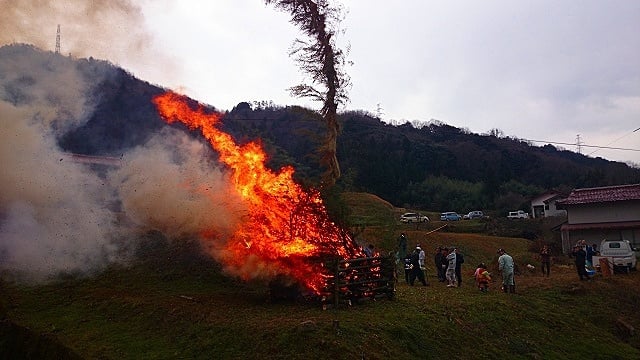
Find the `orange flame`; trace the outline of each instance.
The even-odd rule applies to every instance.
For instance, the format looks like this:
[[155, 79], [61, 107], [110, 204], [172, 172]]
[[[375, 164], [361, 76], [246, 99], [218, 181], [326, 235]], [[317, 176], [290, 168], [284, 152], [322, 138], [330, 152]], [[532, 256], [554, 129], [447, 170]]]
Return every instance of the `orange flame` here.
[[[235, 188], [249, 209], [246, 221], [237, 228], [221, 253], [216, 255], [229, 270], [240, 274], [246, 279], [257, 277], [272, 278], [278, 275], [286, 275], [319, 294], [325, 286], [328, 270], [322, 263], [328, 257], [348, 258], [363, 254], [344, 230], [330, 221], [319, 193], [314, 190], [304, 191], [292, 178], [295, 169], [289, 166], [275, 173], [265, 166], [266, 155], [258, 143], [251, 142], [241, 146], [235, 143], [231, 136], [215, 128], [222, 118], [220, 113], [206, 113], [202, 107], [194, 111], [188, 104], [186, 97], [171, 92], [155, 97], [154, 101], [162, 118], [169, 123], [180, 121], [193, 130], [199, 129], [220, 156], [220, 160], [232, 170], [232, 180]], [[208, 229], [200, 234], [203, 238], [212, 239], [216, 233], [215, 229]]]

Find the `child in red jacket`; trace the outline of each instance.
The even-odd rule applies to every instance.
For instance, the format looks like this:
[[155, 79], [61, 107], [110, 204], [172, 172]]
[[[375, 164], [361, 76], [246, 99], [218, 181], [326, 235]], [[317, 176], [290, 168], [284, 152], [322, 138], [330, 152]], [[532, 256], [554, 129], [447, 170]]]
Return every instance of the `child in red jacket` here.
[[480, 291], [485, 292], [487, 292], [489, 288], [489, 283], [491, 279], [491, 275], [490, 274], [486, 269], [486, 265], [484, 263], [480, 263], [482, 264], [479, 264], [474, 274], [475, 280], [476, 280], [476, 284]]

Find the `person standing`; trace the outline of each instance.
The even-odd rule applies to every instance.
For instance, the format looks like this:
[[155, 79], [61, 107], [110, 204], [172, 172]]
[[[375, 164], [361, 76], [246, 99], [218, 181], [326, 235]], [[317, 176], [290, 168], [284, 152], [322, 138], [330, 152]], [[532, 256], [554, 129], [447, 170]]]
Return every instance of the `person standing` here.
[[419, 261], [422, 268], [426, 267], [425, 266], [425, 253], [423, 249], [421, 248], [420, 244], [417, 244], [416, 249], [417, 251], [418, 249], [419, 257]]
[[447, 256], [449, 255], [449, 251], [447, 247], [443, 247], [442, 250], [441, 267], [443, 275], [443, 282], [447, 282], [447, 270], [449, 263]]
[[411, 271], [409, 280], [409, 284], [413, 287], [416, 277], [424, 286], [428, 286], [426, 280], [424, 276], [424, 273], [420, 267], [419, 258], [419, 248], [416, 248], [411, 255]]
[[407, 253], [407, 238], [405, 232], [401, 233], [398, 239], [398, 244], [399, 258], [404, 258]]
[[594, 250], [593, 245], [588, 245], [585, 247], [586, 257], [586, 266], [590, 268], [594, 267], [593, 266], [593, 262]]
[[575, 259], [575, 263], [576, 267], [580, 280], [591, 280], [586, 271], [586, 251], [580, 246], [575, 245], [572, 255]]
[[405, 275], [405, 280], [407, 284], [410, 284], [410, 275], [412, 270], [411, 257], [412, 254], [406, 254], [403, 260]]
[[434, 256], [434, 261], [438, 279], [439, 282], [444, 282], [445, 280], [445, 274], [444, 270], [442, 266], [443, 260], [443, 255], [442, 251], [443, 251], [442, 247], [438, 247]]
[[425, 266], [426, 255], [425, 251], [421, 248], [419, 244], [418, 243], [417, 248], [419, 251], [419, 259], [420, 267], [424, 274], [426, 279], [426, 264]]
[[544, 245], [540, 251], [540, 255], [542, 267], [543, 276], [545, 276], [545, 274], [548, 278], [550, 274], [551, 252], [547, 245]]
[[461, 267], [464, 262], [464, 257], [462, 253], [460, 253], [458, 247], [454, 248], [454, 252], [456, 256], [455, 273], [456, 278], [457, 282], [457, 286], [460, 287], [462, 283], [461, 268]]
[[515, 293], [514, 268], [514, 262], [512, 257], [506, 253], [507, 252], [501, 248], [497, 250], [499, 255], [498, 262], [499, 270], [501, 271], [502, 275], [503, 292], [508, 293]]
[[456, 254], [453, 250], [450, 252], [445, 248], [446, 259], [448, 263], [446, 270], [447, 287], [456, 287], [456, 276], [455, 272], [456, 268]]

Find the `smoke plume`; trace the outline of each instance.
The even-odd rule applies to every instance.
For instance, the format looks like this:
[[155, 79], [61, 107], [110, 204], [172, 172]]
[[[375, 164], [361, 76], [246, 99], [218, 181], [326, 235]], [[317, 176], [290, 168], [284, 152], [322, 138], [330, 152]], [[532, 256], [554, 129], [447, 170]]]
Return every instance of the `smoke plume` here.
[[100, 59], [107, 59], [127, 69], [132, 69], [134, 64], [141, 64], [147, 78], [152, 74], [161, 72], [166, 75], [174, 74], [173, 81], [178, 83], [180, 68], [175, 60], [155, 46], [155, 40], [145, 26], [145, 18], [141, 8], [135, 1], [125, 0], [62, 0], [58, 1], [44, 0], [0, 0], [0, 45], [18, 43], [32, 44], [39, 48], [54, 51], [56, 44], [57, 28], [59, 24], [61, 29], [60, 54], [78, 57], [92, 57]]
[[211, 150], [181, 131], [166, 127], [143, 146], [130, 151], [124, 158], [123, 166], [109, 175], [110, 184], [116, 189], [124, 211], [130, 219], [140, 226], [158, 230], [172, 237], [177, 237], [184, 234], [197, 234], [213, 227], [222, 235], [227, 234], [235, 227], [245, 212], [226, 176], [211, 159]]
[[[2, 47], [0, 54], [0, 158], [3, 168], [0, 177], [0, 271], [8, 271], [24, 281], [45, 281], [61, 273], [90, 274], [103, 269], [110, 264], [128, 262], [142, 234], [151, 229], [159, 230], [171, 237], [196, 234], [215, 227], [218, 236], [208, 238], [221, 239], [236, 226], [246, 211], [230, 189], [226, 175], [215, 163], [210, 149], [184, 132], [166, 126], [146, 143], [123, 154], [120, 167], [107, 166], [98, 172], [89, 165], [76, 162], [58, 146], [57, 140], [67, 132], [86, 123], [94, 111], [96, 97], [92, 87], [111, 74], [106, 67], [101, 71], [98, 66], [89, 76], [79, 71], [75, 60], [51, 53], [34, 51], [26, 45]], [[222, 244], [206, 244], [209, 249], [222, 248]]]

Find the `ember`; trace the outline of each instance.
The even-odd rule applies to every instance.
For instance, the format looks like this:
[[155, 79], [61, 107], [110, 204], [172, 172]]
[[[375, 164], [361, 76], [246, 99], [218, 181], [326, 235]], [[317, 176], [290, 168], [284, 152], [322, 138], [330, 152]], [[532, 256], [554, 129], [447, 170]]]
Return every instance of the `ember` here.
[[[248, 212], [245, 223], [237, 228], [222, 250], [212, 254], [224, 264], [227, 270], [246, 279], [255, 278], [271, 279], [284, 275], [303, 285], [309, 290], [319, 295], [325, 291], [333, 275], [333, 270], [324, 265], [330, 260], [344, 260], [364, 256], [362, 251], [346, 232], [330, 221], [319, 193], [315, 190], [303, 190], [292, 178], [295, 169], [286, 166], [276, 173], [265, 167], [266, 155], [257, 141], [242, 145], [236, 144], [230, 135], [214, 127], [220, 122], [221, 113], [206, 113], [203, 108], [193, 109], [188, 105], [186, 97], [173, 93], [166, 93], [153, 99], [160, 114], [168, 123], [181, 122], [193, 130], [200, 130], [220, 156], [220, 161], [229, 167], [233, 184], [241, 198], [247, 203]], [[200, 234], [203, 239], [213, 241], [218, 240], [219, 234], [212, 228]]]

